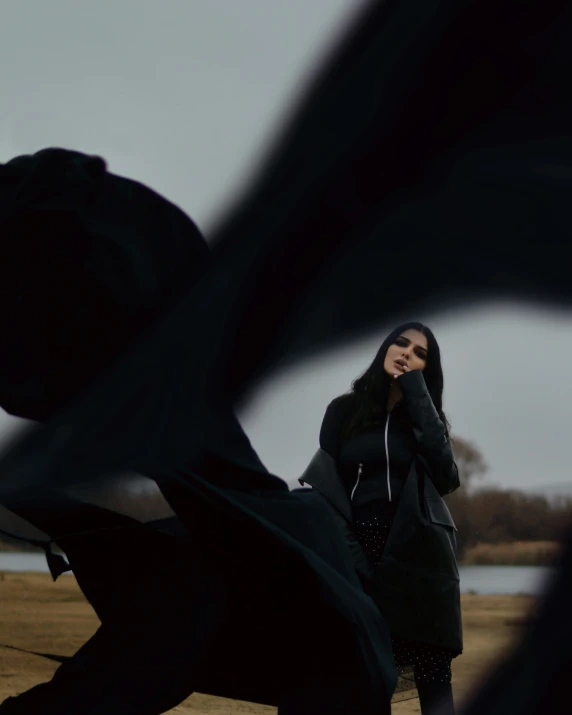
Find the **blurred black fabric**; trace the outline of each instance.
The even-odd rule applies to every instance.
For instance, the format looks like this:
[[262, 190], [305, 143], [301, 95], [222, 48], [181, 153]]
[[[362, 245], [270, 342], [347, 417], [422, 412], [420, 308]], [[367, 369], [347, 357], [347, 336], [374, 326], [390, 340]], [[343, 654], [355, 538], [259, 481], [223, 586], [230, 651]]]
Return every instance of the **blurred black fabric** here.
[[[62, 548], [83, 592], [101, 620], [101, 629], [77, 654], [63, 663], [52, 680], [5, 704], [2, 712], [76, 712], [89, 704], [94, 713], [159, 713], [174, 706], [195, 690], [271, 704], [291, 703], [303, 681], [310, 690], [325, 679], [364, 697], [364, 708], [387, 710], [396, 675], [386, 628], [373, 603], [362, 591], [335, 523], [313, 494], [291, 494], [284, 482], [266, 472], [228, 405], [202, 424], [193, 426], [203, 444], [182, 461], [146, 459], [135, 467], [148, 477], [156, 477], [169, 501], [177, 504], [174, 512], [159, 491], [149, 499], [129, 461], [96, 468], [88, 480], [75, 467], [72, 479], [52, 479], [32, 486], [8, 468], [2, 472], [0, 530], [44, 546], [55, 579], [67, 564], [53, 549]], [[160, 317], [209, 265], [209, 251], [194, 224], [177, 208], [147, 188], [108, 173], [102, 160], [55, 148], [3, 165], [6, 257], [3, 268], [19, 298], [5, 334], [4, 380], [0, 403], [16, 415], [49, 422], [54, 415], [66, 415], [70, 398], [81, 407], [86, 392], [139, 340], [152, 335]], [[103, 398], [110, 419], [98, 439], [100, 455], [120, 437], [128, 423], [151, 419], [172, 421], [171, 402], [178, 380], [154, 394], [170, 367], [145, 361], [139, 365], [141, 385], [116, 412], [112, 393]], [[208, 445], [212, 428], [226, 450], [223, 458]], [[75, 427], [66, 417], [60, 439], [69, 440]], [[154, 417], [149, 413], [149, 397], [159, 399]], [[183, 341], [199, 342], [181, 326]], [[184, 454], [187, 435], [177, 433]], [[303, 653], [305, 662], [302, 676], [298, 660]], [[334, 645], [329, 642], [332, 631], [338, 634]]]
[[[564, 0], [426, 0], [387, 0], [370, 2], [314, 82], [250, 190], [220, 224], [213, 241], [212, 261], [151, 331], [84, 392], [78, 392], [57, 415], [16, 442], [1, 461], [0, 503], [16, 505], [24, 491], [70, 489], [70, 485], [97, 481], [104, 473], [138, 472], [156, 480], [170, 505], [194, 536], [221, 532], [221, 551], [250, 564], [253, 544], [267, 544], [264, 556], [284, 565], [282, 585], [296, 581], [315, 605], [321, 597], [339, 617], [336, 634], [360, 612], [355, 593], [342, 604], [335, 576], [317, 561], [308, 531], [295, 537], [294, 511], [282, 482], [266, 474], [229, 408], [246, 400], [257, 384], [283, 366], [420, 310], [456, 308], [470, 301], [510, 296], [568, 306], [570, 302], [570, 190], [572, 186], [572, 99], [568, 88], [572, 61], [572, 7]], [[557, 642], [560, 620], [569, 623], [569, 612], [553, 610], [541, 619], [545, 648]], [[554, 671], [528, 682], [538, 704], [554, 685]], [[378, 625], [361, 619], [371, 635], [359, 644], [373, 655]], [[496, 694], [484, 690], [479, 712], [495, 713]], [[502, 712], [540, 712], [509, 698]], [[507, 674], [504, 684], [506, 694], [521, 687], [520, 676]], [[531, 666], [545, 651], [521, 651]], [[572, 658], [569, 639], [559, 654], [565, 663]], [[211, 460], [226, 468], [209, 470]], [[306, 613], [301, 622], [317, 625]], [[375, 658], [365, 656], [371, 673]]]
[[46, 420], [95, 379], [186, 290], [200, 270], [207, 264], [210, 252], [196, 225], [178, 208], [142, 184], [107, 172], [103, 159], [60, 149], [48, 149], [32, 155], [17, 157], [0, 167], [0, 305], [3, 339], [0, 354], [0, 403], [7, 412], [32, 419]]

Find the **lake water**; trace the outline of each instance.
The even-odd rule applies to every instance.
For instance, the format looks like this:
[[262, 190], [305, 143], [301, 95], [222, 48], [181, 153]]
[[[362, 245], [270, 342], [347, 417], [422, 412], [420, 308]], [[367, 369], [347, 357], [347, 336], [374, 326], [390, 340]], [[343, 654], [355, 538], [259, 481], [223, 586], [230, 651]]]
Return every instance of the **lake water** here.
[[35, 553], [0, 552], [0, 571], [17, 572], [27, 572], [25, 571], [36, 572], [49, 573], [45, 556], [43, 552]]
[[[461, 589], [463, 593], [472, 592], [485, 595], [500, 594], [515, 594], [538, 595], [541, 591], [545, 582], [550, 578], [552, 571], [551, 567], [535, 566], [460, 566]], [[0, 571], [23, 572], [29, 571], [47, 573], [48, 569], [43, 553], [0, 552]]]
[[550, 579], [554, 572], [551, 567], [541, 566], [492, 566], [473, 565], [460, 567], [461, 591], [487, 595], [515, 594], [538, 595], [542, 592], [544, 586]]

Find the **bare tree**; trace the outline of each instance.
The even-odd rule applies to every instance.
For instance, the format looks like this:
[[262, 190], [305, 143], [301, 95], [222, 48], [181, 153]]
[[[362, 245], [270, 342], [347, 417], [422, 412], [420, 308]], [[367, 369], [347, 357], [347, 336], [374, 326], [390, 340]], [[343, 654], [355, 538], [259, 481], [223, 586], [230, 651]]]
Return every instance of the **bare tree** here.
[[458, 555], [462, 559], [467, 548], [475, 544], [478, 540], [478, 527], [474, 524], [472, 499], [469, 491], [475, 480], [483, 476], [488, 469], [482, 453], [474, 443], [458, 436], [452, 436], [453, 447], [460, 477], [461, 487], [451, 495], [447, 497], [447, 501], [458, 529], [457, 538]]
[[482, 477], [488, 468], [482, 453], [474, 443], [465, 439], [455, 435], [452, 439], [456, 462], [458, 467], [461, 484], [461, 488], [465, 489], [474, 483], [474, 478]]

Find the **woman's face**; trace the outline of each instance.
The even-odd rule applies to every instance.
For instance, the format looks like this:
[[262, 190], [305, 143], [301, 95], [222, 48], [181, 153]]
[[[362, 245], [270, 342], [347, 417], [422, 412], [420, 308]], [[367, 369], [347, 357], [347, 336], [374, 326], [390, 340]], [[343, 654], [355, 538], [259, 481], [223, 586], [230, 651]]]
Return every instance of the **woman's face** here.
[[422, 333], [414, 329], [408, 329], [399, 335], [388, 349], [386, 355], [384, 363], [384, 370], [391, 376], [402, 374], [407, 371], [425, 368], [427, 360], [428, 344], [426, 336]]

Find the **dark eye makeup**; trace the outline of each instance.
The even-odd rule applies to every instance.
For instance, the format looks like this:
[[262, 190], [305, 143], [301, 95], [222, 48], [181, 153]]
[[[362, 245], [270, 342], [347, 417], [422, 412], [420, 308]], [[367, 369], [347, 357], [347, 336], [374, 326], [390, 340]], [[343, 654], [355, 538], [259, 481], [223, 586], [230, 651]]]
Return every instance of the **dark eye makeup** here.
[[[401, 347], [407, 347], [410, 343], [409, 339], [400, 336], [400, 337], [396, 338], [394, 342], [397, 345]], [[427, 359], [427, 352], [422, 348], [416, 348], [415, 353], [420, 359], [425, 360]]]

